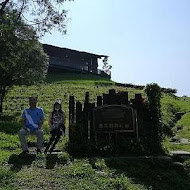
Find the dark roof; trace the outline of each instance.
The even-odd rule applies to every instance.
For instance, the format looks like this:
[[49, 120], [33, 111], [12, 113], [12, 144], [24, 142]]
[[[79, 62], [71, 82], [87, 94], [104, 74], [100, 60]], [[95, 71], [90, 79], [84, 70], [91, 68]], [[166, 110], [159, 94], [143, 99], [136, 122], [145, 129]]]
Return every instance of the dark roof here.
[[66, 53], [70, 54], [68, 53], [79, 54], [80, 56], [89, 57], [94, 57], [98, 58], [105, 57], [109, 57], [105, 55], [99, 55], [86, 52], [74, 50], [66, 48], [59, 47], [47, 44], [43, 44], [44, 51], [48, 54], [54, 56], [62, 56], [63, 52], [65, 55]]

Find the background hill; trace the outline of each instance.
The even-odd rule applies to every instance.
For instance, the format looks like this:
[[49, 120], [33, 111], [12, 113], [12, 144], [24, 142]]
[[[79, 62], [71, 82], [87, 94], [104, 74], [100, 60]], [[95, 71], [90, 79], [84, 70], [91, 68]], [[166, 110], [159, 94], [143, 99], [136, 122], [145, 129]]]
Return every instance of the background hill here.
[[[68, 119], [68, 107], [69, 95], [74, 95], [78, 101], [84, 101], [84, 96], [86, 91], [90, 91], [90, 100], [94, 101], [97, 95], [108, 92], [108, 90], [113, 88], [117, 91], [129, 91], [129, 98], [133, 98], [135, 93], [144, 93], [143, 89], [128, 87], [116, 86], [114, 82], [94, 75], [78, 73], [66, 73], [48, 74], [46, 82], [37, 86], [16, 86], [10, 90], [6, 97], [3, 107], [4, 111], [0, 116], [0, 189], [87, 189], [180, 189], [190, 189], [189, 174], [190, 176], [190, 160], [185, 160], [182, 165], [177, 165], [169, 159], [138, 158], [91, 158], [73, 159], [64, 149], [69, 137], [65, 137], [57, 146], [64, 153], [56, 155], [38, 155], [32, 154], [27, 157], [18, 155], [21, 151], [17, 133], [20, 127], [20, 116], [24, 108], [28, 106], [28, 97], [34, 95], [38, 95], [38, 106], [43, 108], [45, 113], [45, 122], [44, 126], [45, 136], [45, 142], [47, 142], [49, 135], [49, 129], [47, 120], [55, 100], [61, 99], [65, 111]], [[166, 130], [172, 129], [178, 139], [188, 139], [190, 142], [190, 97], [178, 97], [171, 93], [163, 93], [161, 102], [162, 106], [162, 115]], [[167, 152], [174, 150], [183, 150], [190, 151], [190, 145], [186, 143], [171, 143], [169, 137], [166, 137], [163, 144]], [[31, 148], [33, 152], [35, 139], [29, 136], [29, 144]], [[184, 114], [180, 119], [175, 115], [179, 112], [184, 112]]]

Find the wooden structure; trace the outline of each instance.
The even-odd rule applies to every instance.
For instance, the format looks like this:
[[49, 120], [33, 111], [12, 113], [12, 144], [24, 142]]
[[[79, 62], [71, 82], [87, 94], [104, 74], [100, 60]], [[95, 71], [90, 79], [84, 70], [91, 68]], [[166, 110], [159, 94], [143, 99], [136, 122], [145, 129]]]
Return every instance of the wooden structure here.
[[90, 53], [84, 52], [79, 51], [66, 48], [63, 48], [50, 45], [46, 44], [43, 44], [44, 51], [48, 54], [49, 58], [49, 70], [52, 71], [65, 69], [63, 70], [69, 70], [73, 71], [84, 72], [102, 75], [109, 77], [106, 73], [98, 69], [98, 59], [105, 58], [109, 57], [108, 56], [102, 55], [98, 55]]
[[97, 101], [92, 103], [89, 102], [89, 92], [86, 92], [84, 103], [76, 101], [74, 96], [70, 96], [69, 101], [69, 137], [70, 141], [79, 141], [88, 139], [97, 141], [102, 138], [108, 137], [109, 138], [116, 137], [117, 139], [121, 135], [126, 138], [138, 138], [145, 134], [142, 129], [143, 124], [148, 120], [147, 108], [145, 109], [143, 101], [141, 94], [135, 94], [135, 99], [128, 100], [128, 92], [120, 92], [116, 93], [115, 89], [110, 89], [108, 94], [104, 94], [101, 96], [97, 96]]
[[138, 138], [138, 127], [136, 110], [130, 106], [124, 105], [103, 105], [98, 107], [93, 110], [93, 129], [94, 137], [96, 141], [99, 134], [115, 134], [117, 135], [123, 133], [128, 133], [128, 136], [130, 136]]

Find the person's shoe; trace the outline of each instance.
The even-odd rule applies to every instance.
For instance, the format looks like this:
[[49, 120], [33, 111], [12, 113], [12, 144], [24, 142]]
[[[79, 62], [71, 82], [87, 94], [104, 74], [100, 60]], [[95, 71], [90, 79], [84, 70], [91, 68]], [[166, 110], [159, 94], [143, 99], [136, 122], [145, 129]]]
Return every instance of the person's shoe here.
[[37, 154], [40, 153], [42, 153], [41, 149], [37, 149]]
[[29, 151], [28, 150], [24, 150], [24, 152], [23, 150], [21, 154], [29, 154]]

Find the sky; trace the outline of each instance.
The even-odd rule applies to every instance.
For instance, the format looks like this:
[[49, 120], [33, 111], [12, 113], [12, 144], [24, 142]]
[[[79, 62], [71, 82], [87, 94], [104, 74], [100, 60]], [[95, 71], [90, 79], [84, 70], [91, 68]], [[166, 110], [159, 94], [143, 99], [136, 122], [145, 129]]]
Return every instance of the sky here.
[[126, 83], [130, 83], [138, 85], [145, 85], [153, 82], [157, 83], [162, 87], [178, 89], [177, 95], [181, 96], [185, 95], [190, 96], [190, 8], [190, 0], [76, 0], [63, 4], [68, 11], [69, 20], [67, 23], [67, 34], [63, 35], [54, 31], [50, 34], [46, 34], [41, 40], [42, 43], [51, 44], [57, 46], [98, 54], [109, 55], [108, 62], [112, 66], [111, 75], [112, 80], [116, 82]]

